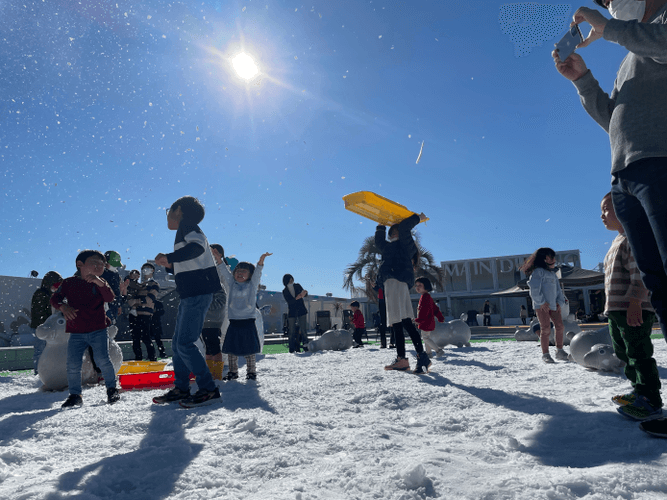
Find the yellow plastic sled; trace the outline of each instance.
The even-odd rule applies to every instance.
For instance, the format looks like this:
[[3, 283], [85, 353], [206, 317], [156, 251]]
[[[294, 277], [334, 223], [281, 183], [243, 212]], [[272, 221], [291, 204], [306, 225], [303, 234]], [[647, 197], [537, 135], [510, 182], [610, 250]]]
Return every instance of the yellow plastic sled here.
[[124, 361], [121, 365], [118, 371], [117, 375], [125, 374], [144, 373], [155, 372], [159, 372], [163, 370], [167, 363], [167, 362], [136, 361]]
[[407, 209], [406, 207], [386, 198], [369, 191], [361, 191], [355, 193], [349, 194], [343, 197], [346, 209], [378, 223], [382, 225], [389, 226], [396, 224], [416, 213]]

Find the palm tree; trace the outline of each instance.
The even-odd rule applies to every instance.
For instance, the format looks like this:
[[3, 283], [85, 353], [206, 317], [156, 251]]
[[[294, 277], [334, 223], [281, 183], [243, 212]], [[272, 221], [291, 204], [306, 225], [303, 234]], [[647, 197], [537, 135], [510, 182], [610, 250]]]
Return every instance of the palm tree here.
[[[356, 261], [348, 266], [344, 273], [344, 279], [343, 288], [354, 293], [362, 292], [372, 301], [377, 303], [377, 293], [373, 289], [381, 263], [381, 253], [375, 244], [374, 235], [364, 239]], [[413, 232], [413, 237], [419, 253], [419, 259], [415, 267], [415, 275], [426, 277], [430, 280], [434, 287], [434, 291], [444, 291], [444, 270], [436, 264], [432, 253], [421, 246], [420, 237], [417, 232]], [[364, 285], [359, 288], [353, 284], [355, 279]]]
[[416, 245], [419, 251], [419, 260], [417, 265], [415, 268], [415, 277], [427, 277], [431, 282], [435, 292], [443, 292], [445, 289], [445, 272], [443, 268], [436, 263], [432, 253], [423, 247], [420, 242], [420, 235], [416, 231], [413, 235]]
[[[381, 254], [375, 243], [374, 235], [364, 239], [362, 246], [359, 251], [358, 257], [356, 261], [348, 266], [344, 273], [344, 279], [343, 288], [351, 291], [355, 293], [363, 292], [370, 299], [374, 302], [377, 302], [377, 293], [372, 289], [377, 276], [381, 262]], [[363, 283], [364, 287], [358, 287], [354, 285], [354, 279]]]

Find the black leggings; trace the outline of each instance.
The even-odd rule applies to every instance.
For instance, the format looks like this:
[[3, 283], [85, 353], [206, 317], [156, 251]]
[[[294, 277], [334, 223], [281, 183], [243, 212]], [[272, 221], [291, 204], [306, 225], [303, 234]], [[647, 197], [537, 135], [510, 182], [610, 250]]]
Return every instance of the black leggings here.
[[419, 333], [413, 324], [411, 318], [404, 318], [398, 323], [394, 323], [392, 326], [396, 341], [397, 356], [404, 358], [406, 357], [405, 342], [405, 338], [403, 330], [405, 328], [408, 332], [413, 343], [413, 345], [417, 353], [420, 354], [423, 352], [423, 347], [421, 337]]

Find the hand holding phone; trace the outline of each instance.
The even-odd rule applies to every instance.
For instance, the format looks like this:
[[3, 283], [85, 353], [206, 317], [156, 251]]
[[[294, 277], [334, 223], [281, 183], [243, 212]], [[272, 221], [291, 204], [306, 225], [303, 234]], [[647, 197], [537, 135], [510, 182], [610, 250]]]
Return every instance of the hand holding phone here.
[[577, 45], [583, 42], [583, 37], [578, 25], [574, 25], [569, 30], [555, 46], [561, 61], [564, 61], [574, 52]]

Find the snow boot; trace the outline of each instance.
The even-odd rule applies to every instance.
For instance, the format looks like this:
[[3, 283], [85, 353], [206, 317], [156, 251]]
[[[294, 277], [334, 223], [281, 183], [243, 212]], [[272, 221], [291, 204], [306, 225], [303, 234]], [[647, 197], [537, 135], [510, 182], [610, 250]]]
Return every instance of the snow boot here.
[[390, 371], [388, 370], [406, 371], [410, 369], [408, 358], [397, 357], [393, 363], [384, 367], [385, 370]]
[[113, 404], [119, 401], [120, 399], [120, 393], [118, 389], [114, 387], [112, 388], [107, 388], [107, 400], [108, 404]]
[[222, 380], [222, 375], [224, 367], [224, 361], [208, 360], [207, 358], [206, 363], [209, 369], [214, 380]]
[[418, 355], [417, 365], [413, 373], [418, 374], [424, 374], [428, 373], [429, 368], [432, 363], [425, 351]]

